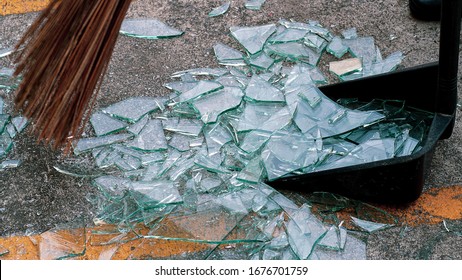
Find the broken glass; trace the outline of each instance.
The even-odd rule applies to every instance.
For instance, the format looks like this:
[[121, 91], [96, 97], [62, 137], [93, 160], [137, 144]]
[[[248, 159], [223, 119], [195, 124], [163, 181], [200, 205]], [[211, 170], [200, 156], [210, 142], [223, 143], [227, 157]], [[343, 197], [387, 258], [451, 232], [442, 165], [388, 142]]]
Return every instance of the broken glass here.
[[2, 97], [0, 95], [0, 115], [2, 115], [3, 114], [4, 102]]
[[333, 55], [337, 58], [341, 58], [342, 56], [348, 52], [348, 47], [344, 45], [342, 40], [340, 37], [336, 36], [335, 36], [329, 44], [328, 44], [326, 49], [328, 53], [332, 54]]
[[19, 166], [20, 164], [20, 160], [6, 160], [0, 163], [0, 170], [11, 168], [15, 168]]
[[318, 63], [322, 54], [321, 52], [317, 52], [309, 47], [302, 43], [294, 42], [285, 43], [270, 45], [267, 46], [266, 49], [270, 55], [272, 54], [285, 58], [295, 60], [299, 60], [307, 63], [311, 65], [316, 66]]
[[245, 92], [246, 98], [256, 102], [284, 102], [285, 100], [283, 93], [278, 89], [257, 75], [254, 75], [250, 81], [247, 87]]
[[21, 116], [17, 116], [17, 117], [12, 118], [11, 123], [13, 124], [15, 128], [18, 133], [21, 133], [28, 124], [28, 122], [27, 118]]
[[229, 1], [227, 2], [226, 2], [220, 6], [213, 9], [212, 10], [208, 15], [210, 17], [214, 17], [219, 16], [224, 14], [229, 10], [231, 2]]
[[246, 49], [249, 54], [255, 54], [259, 52], [263, 49], [264, 45], [269, 37], [276, 31], [276, 25], [272, 24], [267, 25], [251, 27], [232, 27], [230, 28], [232, 36]]
[[1, 49], [0, 52], [0, 58], [6, 57], [10, 55], [14, 52], [14, 48], [4, 48], [6, 49]]
[[221, 43], [218, 43], [213, 47], [215, 55], [217, 59], [220, 64], [225, 65], [239, 66], [246, 65], [244, 60], [244, 56], [242, 53], [235, 49]]
[[85, 227], [77, 228], [73, 228], [64, 230], [65, 227], [59, 226], [54, 229], [45, 232], [40, 235], [41, 239], [39, 245], [39, 258], [42, 260], [59, 260], [72, 258], [83, 255], [86, 249], [86, 231]]
[[121, 34], [128, 36], [147, 39], [156, 39], [169, 38], [174, 37], [181, 36], [184, 32], [177, 29], [171, 27], [160, 21], [156, 19], [138, 18], [140, 19], [125, 19], [122, 24], [120, 31]]
[[201, 96], [204, 95], [208, 94], [223, 88], [224, 87], [220, 84], [216, 82], [210, 81], [201, 81], [193, 88], [183, 93], [179, 96], [179, 101], [182, 102], [192, 101], [192, 100]]
[[267, 0], [246, 0], [245, 5], [244, 3], [245, 8], [252, 10], [260, 10], [262, 6], [265, 2]]
[[358, 37], [351, 39], [345, 39], [342, 41], [344, 45], [348, 47], [350, 52], [354, 57], [361, 58], [364, 64], [367, 65], [376, 61], [377, 55], [374, 37]]
[[177, 204], [183, 201], [181, 196], [177, 188], [173, 182], [165, 180], [155, 180], [147, 182], [145, 181], [131, 182], [130, 189], [131, 194], [139, 205], [144, 208], [153, 208], [169, 204]]
[[137, 122], [144, 116], [149, 113], [151, 113], [162, 108], [161, 102], [158, 99], [149, 97], [133, 97], [114, 104], [102, 110], [103, 112], [112, 116], [119, 119], [133, 123]]
[[91, 123], [96, 135], [101, 136], [109, 134], [118, 132], [124, 129], [127, 125], [127, 124], [121, 121], [115, 119], [103, 113], [95, 113], [91, 115], [90, 122]]
[[174, 133], [173, 135], [168, 142], [168, 145], [173, 148], [181, 152], [183, 152], [188, 151], [191, 147], [191, 140], [193, 140], [193, 137], [182, 134]]
[[284, 31], [269, 38], [268, 42], [273, 43], [283, 43], [290, 42], [299, 41], [304, 39], [305, 35], [307, 35], [308, 31], [306, 30], [288, 28], [284, 30]]
[[229, 70], [222, 68], [194, 68], [196, 69], [192, 69], [176, 72], [171, 75], [172, 78], [177, 78], [182, 76], [186, 74], [190, 74], [194, 76], [206, 76], [219, 77], [229, 73]]
[[385, 229], [392, 227], [392, 225], [386, 224], [377, 223], [369, 221], [362, 220], [355, 217], [351, 217], [353, 223], [361, 229], [368, 232], [369, 233], [373, 233], [373, 232]]
[[198, 99], [193, 102], [193, 106], [198, 110], [201, 115], [201, 120], [205, 123], [213, 123], [217, 121], [219, 115], [240, 105], [244, 94], [240, 88], [234, 87], [226, 87], [221, 90]]
[[4, 158], [10, 151], [13, 147], [13, 142], [9, 135], [6, 133], [2, 133], [4, 134], [0, 134], [0, 159]]
[[341, 32], [344, 39], [354, 39], [358, 37], [357, 35], [357, 31], [355, 27], [351, 28], [345, 30]]
[[202, 131], [203, 123], [201, 120], [194, 119], [176, 118], [169, 118], [161, 121], [165, 130], [191, 136], [198, 136], [201, 132]]
[[163, 130], [162, 121], [155, 119], [150, 119], [141, 131], [132, 141], [128, 143], [128, 146], [135, 149], [143, 151], [156, 151], [163, 150], [167, 149], [167, 142]]
[[258, 54], [250, 57], [249, 60], [249, 65], [250, 65], [262, 70], [267, 70], [274, 64], [274, 60], [265, 53], [263, 52], [262, 52]]
[[315, 22], [303, 23], [281, 19], [279, 23], [287, 28], [291, 28], [296, 29], [305, 30], [315, 34], [329, 41], [333, 38], [331, 34], [328, 30], [317, 23]]
[[214, 123], [216, 124], [207, 125], [204, 129], [205, 140], [207, 145], [208, 154], [210, 155], [214, 155], [220, 153], [220, 151], [223, 145], [233, 140], [233, 139], [231, 135], [228, 130], [223, 127], [220, 123]]
[[74, 148], [74, 154], [78, 155], [85, 152], [92, 150], [92, 149], [110, 145], [113, 144], [125, 141], [133, 137], [133, 135], [131, 134], [117, 134], [113, 135], [110, 135], [98, 137], [90, 138], [85, 138], [78, 140]]

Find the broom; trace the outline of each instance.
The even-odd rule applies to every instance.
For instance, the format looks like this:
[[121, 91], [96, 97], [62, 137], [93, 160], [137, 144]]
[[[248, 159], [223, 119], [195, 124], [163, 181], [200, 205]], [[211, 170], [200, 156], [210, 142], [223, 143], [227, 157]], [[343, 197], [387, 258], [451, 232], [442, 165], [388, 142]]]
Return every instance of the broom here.
[[66, 145], [66, 153], [70, 150], [72, 141], [80, 137], [90, 114], [100, 87], [102, 78], [108, 66], [119, 32], [120, 27], [132, 0], [51, 0], [50, 4], [42, 12], [31, 26], [25, 33], [15, 48], [18, 54], [15, 60], [16, 65], [15, 76], [22, 76], [22, 81], [17, 90], [15, 97], [15, 108], [33, 122], [33, 131], [38, 135], [38, 140], [50, 145], [55, 149]]

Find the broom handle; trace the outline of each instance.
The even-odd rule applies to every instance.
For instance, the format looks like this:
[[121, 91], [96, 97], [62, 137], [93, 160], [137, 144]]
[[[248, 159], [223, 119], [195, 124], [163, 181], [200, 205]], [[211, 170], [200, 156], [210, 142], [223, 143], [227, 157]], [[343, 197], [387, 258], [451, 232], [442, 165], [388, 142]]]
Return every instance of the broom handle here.
[[455, 112], [457, 104], [457, 85], [459, 61], [459, 49], [461, 22], [462, 0], [442, 0], [441, 15], [440, 47], [439, 52], [438, 90], [436, 104], [437, 108], [437, 112], [449, 115], [453, 115]]

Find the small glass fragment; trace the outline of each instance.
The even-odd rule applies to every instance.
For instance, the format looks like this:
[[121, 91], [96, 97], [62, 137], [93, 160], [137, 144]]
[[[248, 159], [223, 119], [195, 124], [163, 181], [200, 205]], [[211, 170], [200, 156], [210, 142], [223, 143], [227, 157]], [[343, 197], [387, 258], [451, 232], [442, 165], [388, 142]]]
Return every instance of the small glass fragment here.
[[260, 10], [262, 6], [266, 1], [267, 0], [246, 0], [245, 5], [244, 3], [245, 8], [252, 10]]
[[261, 51], [268, 38], [276, 31], [276, 25], [272, 24], [267, 25], [251, 27], [230, 27], [231, 35], [246, 49], [248, 53], [253, 54], [257, 53]]
[[10, 120], [10, 115], [4, 114], [0, 114], [0, 133], [4, 133], [3, 132]]
[[6, 160], [0, 163], [0, 171], [4, 169], [12, 168], [16, 168], [20, 165], [21, 161], [19, 160]]
[[156, 180], [158, 181], [140, 182], [131, 182], [131, 192], [137, 202], [141, 207], [146, 208], [150, 208], [157, 207], [168, 204], [177, 204], [183, 202], [182, 198], [176, 186], [171, 181], [163, 180]]
[[341, 58], [342, 56], [348, 52], [348, 47], [344, 45], [341, 38], [336, 36], [332, 40], [327, 46], [326, 51], [327, 49], [327, 52], [333, 55], [337, 58]]
[[118, 132], [124, 129], [127, 125], [127, 124], [123, 122], [116, 119], [112, 118], [106, 114], [102, 113], [95, 113], [91, 116], [90, 121], [97, 136], [101, 136], [109, 134]]
[[216, 17], [224, 14], [229, 10], [231, 2], [229, 0], [222, 5], [213, 9], [208, 15], [210, 17]]
[[192, 69], [176, 72], [171, 75], [172, 78], [177, 78], [182, 76], [186, 74], [190, 74], [194, 76], [206, 76], [219, 77], [229, 73], [229, 70], [222, 68], [194, 68], [196, 69]]
[[377, 223], [374, 222], [362, 220], [352, 216], [351, 218], [354, 224], [356, 225], [363, 230], [367, 231], [369, 233], [373, 233], [373, 232], [389, 228], [393, 226], [394, 225]]
[[145, 151], [154, 151], [163, 150], [167, 149], [167, 142], [164, 133], [161, 121], [156, 119], [150, 119], [141, 131], [132, 141], [128, 143], [128, 146], [138, 150]]
[[288, 58], [294, 60], [299, 60], [307, 63], [311, 65], [316, 66], [320, 59], [322, 53], [314, 51], [314, 50], [307, 46], [302, 43], [296, 42], [288, 42], [290, 43], [285, 43], [270, 45], [266, 47], [269, 54], [272, 54], [280, 56], [284, 58]]
[[282, 43], [298, 41], [303, 40], [306, 35], [309, 31], [305, 30], [288, 28], [284, 30], [284, 31], [269, 38], [268, 42], [273, 43]]
[[355, 27], [351, 28], [345, 30], [341, 32], [344, 39], [354, 39], [358, 37], [357, 35], [357, 31]]
[[347, 59], [340, 61], [333, 61], [329, 63], [329, 71], [330, 71], [338, 76], [342, 76], [356, 72], [361, 71], [362, 67], [362, 62], [360, 58], [349, 58], [351, 59]]
[[13, 142], [11, 138], [8, 134], [9, 133], [2, 133], [4, 134], [0, 134], [0, 159], [1, 159], [7, 155], [9, 153], [13, 146]]
[[128, 122], [134, 123], [138, 121], [145, 115], [160, 109], [162, 107], [161, 103], [158, 99], [149, 97], [133, 97], [114, 104], [102, 110], [103, 112], [112, 116]]
[[244, 94], [240, 88], [234, 87], [226, 87], [221, 90], [198, 99], [193, 102], [194, 107], [198, 110], [201, 115], [201, 120], [205, 123], [213, 123], [217, 121], [219, 115], [240, 105]]
[[174, 37], [181, 36], [184, 32], [177, 29], [173, 28], [156, 19], [140, 18], [138, 19], [125, 19], [122, 24], [120, 31], [121, 34], [128, 36], [146, 39], [158, 39]]
[[28, 122], [27, 118], [20, 116], [12, 118], [11, 123], [13, 124], [15, 128], [18, 133], [21, 133], [28, 124]]
[[376, 61], [377, 55], [376, 49], [375, 42], [374, 38], [369, 36], [370, 37], [361, 37], [349, 39], [342, 40], [343, 44], [348, 47], [350, 52], [354, 57], [361, 58], [364, 64], [367, 65]]
[[274, 60], [265, 53], [263, 51], [255, 56], [251, 56], [249, 59], [249, 64], [259, 69], [266, 70], [267, 70], [274, 64]]
[[43, 233], [40, 235], [41, 239], [39, 245], [39, 258], [42, 260], [58, 260], [67, 259], [83, 255], [85, 253], [86, 245], [86, 228], [76, 228], [78, 229], [62, 230], [54, 229]]
[[0, 115], [3, 114], [4, 102], [2, 97], [0, 95]]
[[170, 118], [161, 121], [165, 130], [191, 136], [197, 136], [201, 133], [203, 125], [203, 121], [195, 119], [177, 118]]
[[14, 48], [4, 48], [6, 49], [1, 49], [0, 52], [0, 58], [6, 57], [10, 55], [14, 52]]
[[254, 75], [250, 81], [246, 89], [245, 94], [246, 98], [256, 102], [284, 102], [285, 100], [283, 93], [278, 89], [257, 75]]

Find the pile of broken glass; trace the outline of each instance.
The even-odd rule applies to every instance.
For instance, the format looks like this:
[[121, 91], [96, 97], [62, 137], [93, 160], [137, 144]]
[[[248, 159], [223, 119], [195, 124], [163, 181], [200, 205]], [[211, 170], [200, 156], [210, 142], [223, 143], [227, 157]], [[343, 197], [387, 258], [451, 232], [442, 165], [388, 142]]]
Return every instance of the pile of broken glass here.
[[[358, 37], [353, 30], [344, 31], [342, 38], [334, 36], [317, 22], [304, 23], [282, 20], [277, 24], [249, 27], [231, 27], [231, 34], [242, 47], [243, 51], [219, 43], [214, 46], [216, 58], [223, 67], [190, 69], [172, 74], [173, 81], [165, 85], [172, 93], [167, 97], [133, 97], [94, 112], [90, 120], [95, 136], [78, 140], [73, 147], [75, 155], [91, 153], [102, 175], [93, 180], [101, 195], [92, 198], [99, 211], [94, 221], [98, 224], [116, 224], [122, 236], [137, 231], [136, 238], [160, 238], [204, 243], [213, 245], [230, 244], [243, 250], [236, 257], [254, 259], [296, 259], [341, 258], [350, 244], [350, 250], [358, 250], [357, 240], [340, 225], [327, 226], [312, 214], [309, 201], [298, 204], [272, 188], [266, 183], [286, 177], [409, 155], [419, 150], [424, 142], [431, 114], [407, 109], [401, 101], [374, 100], [366, 104], [353, 100], [332, 101], [317, 87], [328, 82], [317, 66], [322, 54], [327, 52], [340, 59], [348, 52], [352, 57], [330, 68], [344, 81], [394, 70], [403, 59], [399, 51], [383, 59], [372, 37]], [[141, 234], [135, 229], [140, 222], [150, 230], [147, 234]], [[339, 255], [326, 255], [322, 250], [335, 250]], [[231, 256], [214, 254], [212, 258], [227, 258]], [[127, 240], [119, 236], [113, 242]], [[367, 223], [358, 219], [353, 222]]]

